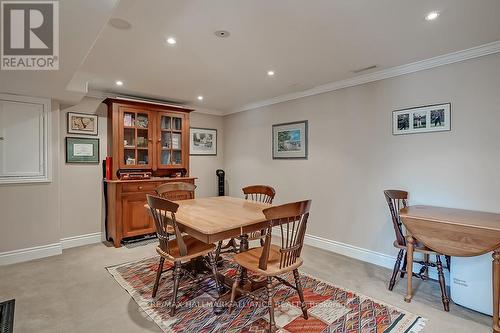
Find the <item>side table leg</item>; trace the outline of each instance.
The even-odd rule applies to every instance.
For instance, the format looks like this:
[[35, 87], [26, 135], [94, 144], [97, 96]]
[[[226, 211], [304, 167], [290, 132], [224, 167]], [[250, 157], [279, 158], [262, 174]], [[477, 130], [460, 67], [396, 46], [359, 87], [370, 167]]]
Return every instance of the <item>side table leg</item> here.
[[412, 287], [413, 265], [413, 258], [414, 244], [414, 240], [412, 236], [408, 236], [406, 237], [407, 249], [407, 294], [405, 298], [406, 303], [407, 302], [411, 302], [412, 296]]

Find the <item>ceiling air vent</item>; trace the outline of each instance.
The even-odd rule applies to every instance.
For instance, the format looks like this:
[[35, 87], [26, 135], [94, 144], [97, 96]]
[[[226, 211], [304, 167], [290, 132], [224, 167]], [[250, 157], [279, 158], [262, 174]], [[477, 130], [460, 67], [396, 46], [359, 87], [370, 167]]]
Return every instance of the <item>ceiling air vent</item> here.
[[378, 67], [377, 65], [373, 65], [366, 67], [351, 71], [354, 72], [352, 73], [358, 74], [362, 72], [374, 69]]

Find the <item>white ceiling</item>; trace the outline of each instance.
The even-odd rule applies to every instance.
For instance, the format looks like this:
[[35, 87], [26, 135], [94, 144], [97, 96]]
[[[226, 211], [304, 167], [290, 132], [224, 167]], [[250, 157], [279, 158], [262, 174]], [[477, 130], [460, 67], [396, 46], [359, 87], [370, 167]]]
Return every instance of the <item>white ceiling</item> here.
[[[114, 1], [65, 1], [61, 2], [62, 13], [61, 40], [63, 70], [59, 73], [50, 73], [28, 84], [33, 87], [41, 86], [39, 95], [50, 93], [52, 97], [71, 99], [84, 94], [87, 81], [91, 90], [107, 91], [170, 100], [228, 113], [247, 104], [357, 76], [351, 71], [372, 65], [378, 65], [377, 71], [500, 40], [500, 0], [494, 0], [279, 0], [121, 0], [113, 10]], [[132, 24], [131, 30], [119, 30], [103, 23], [110, 17], [125, 19]], [[8, 77], [16, 83], [15, 88], [19, 88], [30, 73], [10, 72]], [[431, 22], [425, 21], [424, 16], [432, 10], [440, 11], [440, 18]], [[229, 30], [232, 36], [224, 39], [216, 38], [214, 30]], [[170, 35], [178, 38], [175, 46], [168, 45], [164, 39]], [[1, 72], [0, 90], [4, 90], [7, 85]], [[266, 72], [271, 69], [276, 71], [275, 77], [267, 77]], [[124, 87], [116, 87], [114, 83], [118, 79], [124, 81]], [[93, 45], [88, 41], [91, 36], [97, 37]], [[198, 95], [205, 96], [202, 102], [195, 100]]]
[[60, 0], [60, 70], [54, 71], [0, 71], [0, 92], [53, 98], [72, 103], [78, 102], [83, 96], [82, 91], [68, 91], [68, 84], [85, 59], [103, 26], [105, 25], [119, 0]]

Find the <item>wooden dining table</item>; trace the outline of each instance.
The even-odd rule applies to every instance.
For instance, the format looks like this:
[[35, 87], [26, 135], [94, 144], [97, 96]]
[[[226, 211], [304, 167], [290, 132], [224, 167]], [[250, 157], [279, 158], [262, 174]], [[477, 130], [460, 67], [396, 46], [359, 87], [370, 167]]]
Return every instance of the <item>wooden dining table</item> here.
[[[268, 224], [262, 210], [273, 206], [269, 204], [257, 202], [226, 196], [202, 198], [175, 201], [179, 206], [175, 218], [181, 232], [187, 233], [201, 241], [209, 244], [228, 239], [239, 237], [240, 241], [240, 251], [245, 251], [249, 249], [248, 234], [250, 233], [261, 230]], [[265, 285], [265, 282], [253, 281], [248, 278], [247, 272], [244, 268], [240, 285], [241, 290], [250, 291], [260, 288]], [[219, 281], [223, 282], [227, 287], [231, 287], [233, 283], [233, 278], [219, 274]], [[229, 300], [229, 294], [225, 294], [218, 302], [221, 304]], [[149, 209], [148, 204], [144, 207]]]
[[[476, 256], [491, 252], [493, 252], [492, 272], [493, 280], [493, 320], [492, 327], [494, 333], [500, 333], [499, 313], [500, 303], [500, 214], [458, 209], [418, 205], [400, 209], [400, 217], [407, 231], [407, 268], [408, 272], [413, 272], [413, 247], [416, 240], [435, 251], [443, 255], [465, 257]], [[412, 274], [407, 274], [408, 280], [407, 293], [405, 300], [410, 303], [412, 296]]]

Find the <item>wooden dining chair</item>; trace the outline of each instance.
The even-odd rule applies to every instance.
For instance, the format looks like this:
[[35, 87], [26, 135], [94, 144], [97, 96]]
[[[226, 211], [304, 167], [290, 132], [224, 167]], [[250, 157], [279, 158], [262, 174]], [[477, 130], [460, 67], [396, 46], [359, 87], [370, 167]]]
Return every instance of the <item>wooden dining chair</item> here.
[[195, 191], [197, 186], [191, 183], [179, 182], [171, 182], [169, 183], [165, 183], [161, 185], [156, 188], [156, 193], [161, 197], [169, 200], [190, 199], [194, 199]]
[[[147, 195], [147, 201], [152, 215], [154, 219], [159, 244], [156, 249], [157, 253], [160, 255], [160, 259], [157, 271], [155, 283], [153, 288], [152, 297], [156, 297], [157, 292], [165, 260], [173, 263], [173, 281], [174, 279], [171, 307], [171, 315], [174, 316], [177, 305], [177, 296], [181, 274], [182, 264], [196, 258], [202, 257], [211, 268], [217, 291], [220, 292], [219, 282], [217, 276], [217, 268], [215, 258], [213, 254], [215, 247], [213, 244], [207, 244], [189, 235], [182, 235], [176, 221], [175, 214], [179, 206], [178, 204], [156, 196]], [[167, 226], [172, 228], [175, 239], [170, 239], [171, 234], [167, 230]]]
[[[169, 183], [164, 183], [157, 187], [155, 191], [159, 197], [169, 200], [177, 200], [194, 199], [196, 185], [190, 183], [180, 182], [171, 182]], [[172, 235], [176, 234], [171, 225], [167, 224], [166, 227], [166, 232]]]
[[[407, 207], [408, 192], [400, 190], [385, 190], [384, 193], [390, 211], [396, 238], [393, 244], [399, 250], [388, 288], [392, 292], [396, 281], [397, 276], [400, 272], [400, 277], [404, 278], [405, 274], [409, 274], [407, 270], [406, 241], [401, 220], [399, 213], [400, 209]], [[414, 263], [420, 264], [422, 269], [417, 273], [411, 275], [427, 281], [429, 267], [436, 267], [438, 271], [438, 276], [442, 297], [443, 306], [445, 311], [449, 311], [449, 299], [447, 295], [445, 280], [441, 258], [442, 254], [435, 252], [419, 242], [415, 242], [414, 251], [423, 255], [424, 260], [414, 260]], [[450, 257], [445, 256], [448, 271], [450, 268]], [[429, 256], [433, 254], [436, 258], [435, 262], [430, 261]], [[403, 264], [401, 268], [401, 260], [403, 260]]]
[[[242, 188], [242, 190], [246, 201], [247, 200], [264, 203], [272, 204], [274, 198], [276, 193], [273, 187], [265, 185], [253, 185]], [[222, 246], [223, 242], [219, 241], [217, 248], [216, 255], [218, 261], [219, 257], [223, 250], [226, 250], [226, 252], [238, 252], [238, 245], [233, 237], [224, 247]], [[260, 242], [260, 246], [263, 246], [264, 242], [265, 232], [264, 230], [251, 233], [248, 236], [248, 241], [259, 240]]]
[[[234, 256], [235, 262], [239, 265], [232, 288], [231, 297], [231, 301], [229, 311], [231, 311], [235, 305], [236, 290], [255, 299], [255, 296], [239, 288], [239, 284], [241, 280], [243, 268], [251, 271], [258, 275], [266, 277], [267, 281], [266, 289], [267, 293], [267, 304], [270, 318], [269, 323], [269, 328], [270, 332], [276, 332], [276, 327], [274, 313], [273, 287], [272, 280], [274, 278], [279, 282], [288, 286], [296, 290], [300, 300], [300, 306], [302, 310], [304, 319], [308, 320], [307, 308], [304, 299], [298, 268], [302, 265], [303, 261], [300, 256], [304, 240], [311, 202], [311, 200], [307, 200], [274, 207], [262, 210], [268, 222], [265, 234], [265, 240], [263, 246], [239, 253]], [[281, 232], [281, 246], [271, 244], [273, 227], [279, 227]], [[293, 272], [295, 285], [279, 276], [289, 272]]]

